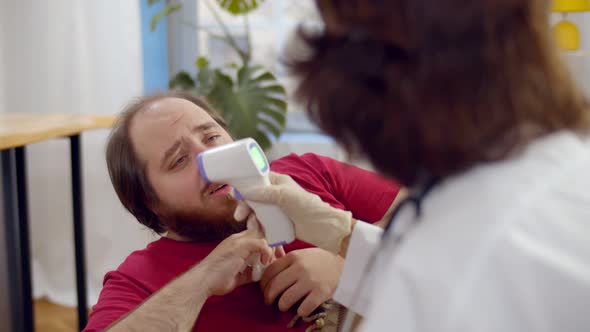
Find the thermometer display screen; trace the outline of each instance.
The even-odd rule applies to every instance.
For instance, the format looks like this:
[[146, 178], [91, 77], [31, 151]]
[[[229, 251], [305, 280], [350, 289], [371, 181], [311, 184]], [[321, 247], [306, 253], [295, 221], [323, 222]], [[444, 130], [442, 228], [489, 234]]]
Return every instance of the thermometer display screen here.
[[255, 163], [256, 166], [259, 170], [263, 172], [267, 170], [267, 161], [262, 151], [258, 145], [251, 144], [249, 151], [252, 158]]

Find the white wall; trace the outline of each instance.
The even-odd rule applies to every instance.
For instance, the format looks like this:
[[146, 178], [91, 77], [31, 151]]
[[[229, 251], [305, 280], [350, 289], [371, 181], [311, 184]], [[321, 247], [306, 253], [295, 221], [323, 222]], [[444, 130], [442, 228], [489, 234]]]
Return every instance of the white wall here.
[[[0, 27], [4, 32], [4, 40], [0, 40], [0, 52], [5, 64], [3, 69], [4, 85], [0, 80], [0, 92], [6, 110], [13, 112], [113, 114], [118, 112], [129, 99], [142, 93], [142, 64], [138, 1], [103, 0], [99, 1], [60, 0], [51, 1], [21, 0], [17, 1], [2, 1]], [[28, 146], [29, 197], [34, 281], [34, 295], [39, 296], [46, 295], [55, 301], [66, 304], [75, 304], [75, 287], [72, 230], [69, 149], [68, 140], [57, 139]], [[139, 224], [123, 211], [112, 189], [104, 161], [104, 145], [108, 130], [98, 130], [83, 134], [83, 158], [85, 193], [87, 254], [91, 304], [95, 302], [105, 272], [116, 267], [131, 250], [143, 247], [151, 237], [148, 232], [140, 230]], [[129, 240], [130, 231], [136, 235]]]
[[[576, 80], [588, 98], [590, 98], [590, 13], [586, 12], [581, 13], [571, 13], [567, 15], [567, 19], [575, 23], [579, 28], [581, 35], [581, 44], [580, 51], [572, 52], [563, 52], [562, 54], [565, 60], [569, 65]], [[562, 16], [558, 14], [552, 14], [550, 22], [555, 23], [559, 21]]]

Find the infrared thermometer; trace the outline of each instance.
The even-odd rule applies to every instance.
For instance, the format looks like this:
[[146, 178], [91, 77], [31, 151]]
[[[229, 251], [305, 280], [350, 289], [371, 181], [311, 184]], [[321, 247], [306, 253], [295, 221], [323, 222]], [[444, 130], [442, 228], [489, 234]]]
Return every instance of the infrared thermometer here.
[[[251, 138], [247, 138], [229, 144], [210, 149], [199, 154], [197, 158], [198, 168], [202, 178], [209, 184], [213, 183], [226, 184], [233, 187], [236, 199], [241, 200], [240, 191], [258, 187], [270, 186], [270, 181], [268, 176], [270, 169], [269, 164], [265, 155], [257, 142]], [[278, 206], [249, 201], [246, 202], [254, 211], [263, 228], [267, 241], [271, 247], [288, 244], [294, 240], [294, 231], [292, 223]]]

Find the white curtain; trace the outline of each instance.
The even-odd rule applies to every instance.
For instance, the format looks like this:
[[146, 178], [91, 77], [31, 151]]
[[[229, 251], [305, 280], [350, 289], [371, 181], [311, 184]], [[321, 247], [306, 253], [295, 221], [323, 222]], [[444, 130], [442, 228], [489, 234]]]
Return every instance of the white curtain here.
[[[42, 1], [34, 0], [0, 0], [0, 111], [13, 112], [114, 114], [130, 99], [143, 93], [139, 1], [102, 0], [98, 1], [63, 0]], [[74, 305], [76, 301], [71, 206], [71, 189], [68, 139], [57, 139], [28, 146], [28, 157], [30, 223], [35, 297], [46, 296], [58, 303]], [[101, 288], [102, 278], [106, 271], [116, 268], [132, 250], [141, 248], [154, 237], [124, 211], [117, 199], [110, 183], [104, 160], [104, 147], [108, 129], [83, 133], [83, 171], [86, 230], [86, 250], [89, 291], [89, 303], [94, 304]]]

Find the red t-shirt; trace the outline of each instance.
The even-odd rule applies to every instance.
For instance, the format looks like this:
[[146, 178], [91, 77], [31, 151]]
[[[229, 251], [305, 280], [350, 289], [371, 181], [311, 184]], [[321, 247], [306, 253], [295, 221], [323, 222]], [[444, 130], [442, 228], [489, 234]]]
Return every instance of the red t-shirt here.
[[[175, 241], [164, 237], [149, 244], [145, 249], [133, 252], [115, 271], [108, 272], [105, 276], [102, 289], [98, 302], [94, 307], [85, 331], [100, 331], [134, 308], [174, 278], [186, 271], [207, 256], [218, 243], [191, 243]], [[299, 156], [292, 154], [275, 161], [270, 165], [273, 171], [290, 175], [295, 181], [305, 189], [320, 196], [322, 200], [335, 207], [351, 211], [356, 219], [371, 222], [380, 220], [399, 192], [399, 186], [372, 173], [328, 158], [312, 154]], [[252, 283], [238, 288], [225, 296], [209, 298], [203, 307], [192, 331], [249, 331], [264, 332], [287, 331], [304, 331], [308, 324], [304, 323], [296, 328], [288, 329], [287, 325], [295, 315], [296, 309], [283, 313], [274, 305], [264, 305], [263, 295], [258, 283]], [[312, 246], [300, 241], [296, 241], [284, 247], [286, 252]]]

